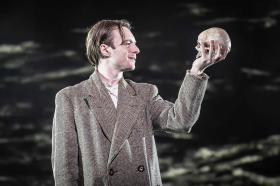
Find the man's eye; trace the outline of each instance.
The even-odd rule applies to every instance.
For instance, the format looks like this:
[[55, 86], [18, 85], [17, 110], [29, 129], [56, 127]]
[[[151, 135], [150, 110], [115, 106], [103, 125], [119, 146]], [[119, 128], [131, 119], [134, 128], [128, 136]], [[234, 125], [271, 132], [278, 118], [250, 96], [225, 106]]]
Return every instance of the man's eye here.
[[125, 41], [124, 40], [123, 45], [127, 45], [128, 46], [132, 44], [132, 41]]

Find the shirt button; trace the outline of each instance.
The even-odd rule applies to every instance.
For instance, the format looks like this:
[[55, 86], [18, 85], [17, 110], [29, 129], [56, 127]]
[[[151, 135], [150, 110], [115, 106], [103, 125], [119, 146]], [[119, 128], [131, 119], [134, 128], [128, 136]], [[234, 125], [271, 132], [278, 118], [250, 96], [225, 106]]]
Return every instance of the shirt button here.
[[112, 168], [110, 168], [109, 173], [110, 176], [113, 176], [115, 172]]
[[145, 170], [143, 165], [139, 165], [137, 169], [139, 172], [143, 172]]

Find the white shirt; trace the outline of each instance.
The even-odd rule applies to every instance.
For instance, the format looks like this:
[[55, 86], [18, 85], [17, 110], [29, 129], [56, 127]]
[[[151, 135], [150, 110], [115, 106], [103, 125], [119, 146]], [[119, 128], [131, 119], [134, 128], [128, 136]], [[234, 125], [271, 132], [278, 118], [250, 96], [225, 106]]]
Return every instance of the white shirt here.
[[110, 96], [114, 104], [115, 108], [117, 108], [118, 96], [118, 84], [112, 85], [114, 86], [109, 86], [105, 84], [106, 89], [107, 89]]

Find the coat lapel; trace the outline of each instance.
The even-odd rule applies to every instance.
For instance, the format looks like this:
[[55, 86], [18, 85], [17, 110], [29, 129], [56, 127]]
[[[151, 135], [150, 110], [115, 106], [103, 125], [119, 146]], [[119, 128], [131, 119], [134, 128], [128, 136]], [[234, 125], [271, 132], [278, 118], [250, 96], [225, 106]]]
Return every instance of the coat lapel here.
[[106, 138], [111, 142], [112, 140], [114, 130], [114, 126], [116, 122], [117, 115], [117, 111], [114, 106], [112, 100], [105, 87], [99, 78], [97, 72], [95, 71], [90, 77], [86, 84], [87, 93], [86, 97], [84, 99], [85, 102], [89, 108], [93, 113], [97, 119], [102, 130]]
[[139, 113], [140, 108], [143, 103], [142, 99], [138, 96], [137, 95], [134, 89], [123, 79], [120, 81], [119, 88], [118, 104], [117, 109], [117, 118], [113, 134], [112, 142], [109, 155], [108, 166], [110, 165], [121, 149], [125, 141], [129, 136], [133, 127], [133, 126], [136, 122], [137, 117]]
[[126, 139], [128, 138], [135, 123], [140, 110], [144, 104], [142, 98], [138, 95], [136, 93], [133, 87], [127, 83], [123, 78], [119, 84], [117, 110], [114, 106], [112, 100], [105, 87], [101, 81], [96, 71], [90, 76], [85, 85], [86, 92], [86, 96], [84, 98], [85, 103], [97, 119], [102, 130], [105, 136], [111, 143], [108, 162], [108, 167], [115, 158], [121, 149]]

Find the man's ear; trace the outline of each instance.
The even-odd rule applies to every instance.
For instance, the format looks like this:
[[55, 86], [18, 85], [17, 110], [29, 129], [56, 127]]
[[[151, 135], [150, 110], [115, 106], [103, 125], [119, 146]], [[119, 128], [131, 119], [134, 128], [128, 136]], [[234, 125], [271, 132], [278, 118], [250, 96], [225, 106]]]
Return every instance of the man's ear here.
[[100, 48], [101, 55], [104, 57], [110, 57], [110, 53], [111, 55], [110, 50], [110, 46], [109, 46], [105, 44], [101, 44], [99, 48]]

